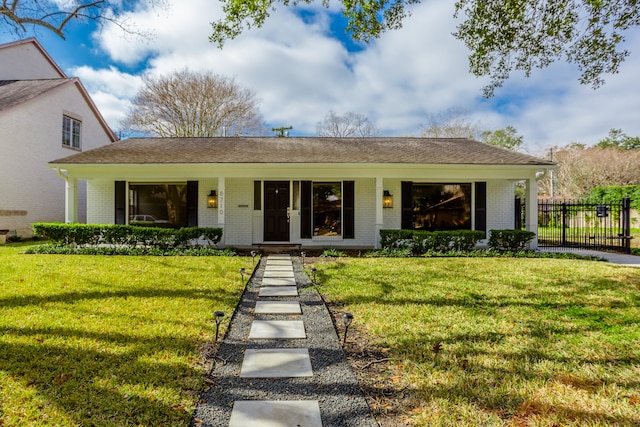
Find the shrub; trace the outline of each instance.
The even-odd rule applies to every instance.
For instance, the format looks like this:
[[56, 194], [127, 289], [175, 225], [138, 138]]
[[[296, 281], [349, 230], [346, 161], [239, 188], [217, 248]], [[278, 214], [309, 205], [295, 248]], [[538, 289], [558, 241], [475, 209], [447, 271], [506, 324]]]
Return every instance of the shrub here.
[[409, 250], [415, 255], [421, 255], [430, 252], [441, 252], [458, 251], [464, 252], [474, 250], [476, 243], [484, 238], [483, 231], [468, 230], [434, 231], [435, 232], [411, 230], [381, 230], [381, 247], [388, 250], [397, 249], [404, 249]]
[[56, 245], [69, 246], [103, 246], [136, 248], [141, 247], [155, 247], [165, 251], [172, 248], [184, 248], [202, 246], [201, 241], [206, 241], [208, 246], [215, 246], [222, 239], [222, 228], [202, 228], [196, 227], [175, 229], [126, 225], [65, 224], [61, 223], [33, 223], [34, 235], [53, 241]]
[[522, 230], [491, 230], [488, 245], [490, 249], [501, 251], [518, 251], [524, 249], [527, 243], [528, 243], [537, 235], [533, 232]]
[[321, 257], [347, 257], [347, 254], [343, 251], [337, 250], [339, 249], [335, 249], [331, 248], [333, 249], [326, 249], [322, 252]]

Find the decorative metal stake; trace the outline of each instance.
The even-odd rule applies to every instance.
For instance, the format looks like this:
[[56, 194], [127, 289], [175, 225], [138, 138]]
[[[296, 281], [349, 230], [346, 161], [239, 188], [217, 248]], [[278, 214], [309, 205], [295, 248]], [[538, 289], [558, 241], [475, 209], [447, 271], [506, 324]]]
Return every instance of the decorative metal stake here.
[[214, 314], [214, 319], [216, 326], [215, 342], [217, 342], [218, 339], [219, 327], [224, 317], [224, 313], [220, 311], [216, 311]]
[[342, 314], [342, 317], [344, 326], [345, 326], [344, 336], [343, 341], [343, 347], [346, 343], [348, 328], [353, 320], [353, 314], [346, 312]]

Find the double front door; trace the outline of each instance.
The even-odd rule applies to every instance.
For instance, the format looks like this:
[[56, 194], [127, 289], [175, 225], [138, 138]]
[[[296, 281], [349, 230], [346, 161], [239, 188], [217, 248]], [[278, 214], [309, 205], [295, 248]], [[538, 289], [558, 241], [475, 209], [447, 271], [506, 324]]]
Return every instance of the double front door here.
[[289, 181], [264, 181], [264, 241], [269, 242], [286, 242], [290, 240], [290, 198], [289, 193], [290, 189], [290, 185]]

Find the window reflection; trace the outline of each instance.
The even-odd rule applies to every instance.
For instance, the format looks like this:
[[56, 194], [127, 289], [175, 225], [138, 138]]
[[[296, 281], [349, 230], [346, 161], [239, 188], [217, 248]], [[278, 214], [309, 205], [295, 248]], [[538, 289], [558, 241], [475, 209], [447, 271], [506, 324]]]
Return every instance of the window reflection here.
[[313, 227], [315, 236], [341, 236], [342, 193], [340, 182], [315, 182], [313, 186]]
[[471, 184], [428, 184], [414, 183], [412, 192], [413, 204], [413, 229], [430, 231], [467, 229], [471, 229]]
[[129, 223], [133, 225], [137, 225], [161, 227], [187, 227], [186, 184], [129, 184]]

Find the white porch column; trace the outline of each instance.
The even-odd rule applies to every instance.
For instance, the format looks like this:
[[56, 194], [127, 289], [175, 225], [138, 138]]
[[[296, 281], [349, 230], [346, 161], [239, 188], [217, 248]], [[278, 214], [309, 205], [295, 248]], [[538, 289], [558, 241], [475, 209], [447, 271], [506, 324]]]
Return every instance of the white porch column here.
[[375, 234], [374, 239], [375, 245], [375, 249], [380, 249], [380, 231], [383, 227], [384, 223], [383, 210], [383, 177], [376, 177], [375, 202]]
[[535, 233], [536, 235], [529, 244], [529, 249], [537, 249], [538, 245], [538, 239], [537, 235], [538, 229], [538, 189], [537, 182], [535, 175], [526, 181], [526, 189], [527, 189], [525, 202], [526, 206], [525, 221], [526, 222], [525, 226], [526, 230]]
[[77, 178], [70, 177], [67, 172], [59, 169], [58, 168], [57, 172], [59, 176], [65, 180], [65, 223], [76, 223], [78, 218], [77, 207]]
[[226, 231], [225, 226], [225, 189], [226, 177], [218, 177], [218, 227], [223, 229], [223, 233], [222, 238], [220, 243], [223, 247], [225, 246], [227, 229]]

